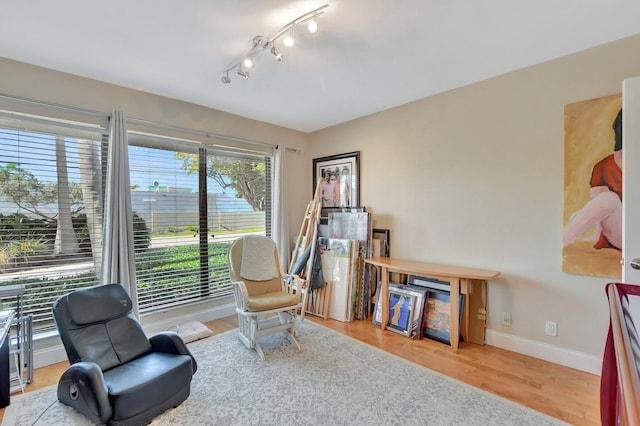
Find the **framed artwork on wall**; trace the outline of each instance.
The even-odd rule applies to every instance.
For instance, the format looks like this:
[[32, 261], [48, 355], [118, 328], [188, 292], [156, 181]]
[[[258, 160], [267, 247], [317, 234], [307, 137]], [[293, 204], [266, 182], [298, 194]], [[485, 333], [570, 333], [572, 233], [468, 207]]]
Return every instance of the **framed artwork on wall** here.
[[565, 137], [564, 204], [562, 244], [562, 272], [617, 278], [621, 278], [622, 206], [622, 171], [621, 164], [623, 151], [622, 140], [622, 94], [616, 94], [565, 105]]
[[341, 209], [359, 207], [359, 157], [360, 151], [317, 158], [313, 159], [313, 181], [312, 194], [314, 194], [319, 181], [322, 181], [321, 188], [322, 208], [337, 208]]

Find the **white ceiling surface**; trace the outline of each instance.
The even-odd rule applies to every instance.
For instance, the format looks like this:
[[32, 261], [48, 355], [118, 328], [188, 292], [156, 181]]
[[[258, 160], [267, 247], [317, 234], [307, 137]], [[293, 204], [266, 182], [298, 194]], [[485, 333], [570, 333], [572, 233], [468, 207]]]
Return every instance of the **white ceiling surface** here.
[[[640, 0], [409, 0], [113, 0], [105, 2], [86, 0], [3, 0], [0, 12], [0, 56], [189, 102], [294, 129], [311, 132], [389, 108], [639, 33], [640, 29]], [[248, 81], [232, 73], [232, 84], [221, 83], [221, 72], [248, 50], [254, 35], [268, 35], [295, 18], [328, 2], [329, 6], [318, 20], [319, 32], [310, 35], [304, 26], [295, 32], [296, 43], [293, 48], [278, 47], [286, 57], [279, 64], [268, 51], [260, 55]]]

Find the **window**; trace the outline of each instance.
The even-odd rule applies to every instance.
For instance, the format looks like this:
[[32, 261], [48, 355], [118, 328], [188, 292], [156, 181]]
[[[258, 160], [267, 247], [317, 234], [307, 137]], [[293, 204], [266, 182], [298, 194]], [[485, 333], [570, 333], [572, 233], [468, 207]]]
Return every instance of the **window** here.
[[[106, 169], [103, 163], [106, 151], [106, 137], [104, 128], [76, 123], [60, 122], [4, 113], [0, 118], [0, 183], [0, 285], [25, 285], [26, 291], [22, 301], [25, 314], [33, 314], [34, 331], [54, 328], [51, 315], [51, 304], [61, 295], [73, 289], [96, 285], [96, 268], [101, 256], [100, 249], [103, 182]], [[4, 300], [5, 306], [13, 307], [15, 300]]]
[[210, 298], [232, 295], [226, 255], [229, 244], [238, 234], [250, 232], [266, 235], [267, 227], [265, 209], [269, 207], [266, 188], [270, 186], [270, 158], [263, 153], [216, 147], [210, 148], [187, 141], [131, 132], [129, 136], [129, 155], [136, 250], [136, 270], [140, 313]]
[[[228, 296], [232, 294], [228, 274], [226, 254], [229, 243], [240, 233], [270, 234], [271, 176], [271, 153], [217, 145], [207, 146], [191, 141], [141, 133], [129, 132], [129, 155], [135, 255], [140, 314], [160, 309]], [[41, 332], [54, 328], [50, 310], [54, 300], [74, 289], [96, 285], [100, 274], [102, 223], [106, 175], [107, 142], [105, 129], [80, 123], [60, 122], [9, 113], [0, 118], [0, 202], [0, 285], [25, 284], [24, 312], [34, 314], [34, 331]]]

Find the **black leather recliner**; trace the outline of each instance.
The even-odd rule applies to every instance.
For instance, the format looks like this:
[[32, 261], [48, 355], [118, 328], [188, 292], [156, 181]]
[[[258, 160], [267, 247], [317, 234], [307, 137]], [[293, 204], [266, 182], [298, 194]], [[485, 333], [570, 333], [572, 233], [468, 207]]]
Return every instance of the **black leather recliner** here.
[[147, 424], [156, 416], [168, 409], [179, 405], [189, 396], [191, 379], [197, 368], [196, 361], [178, 334], [170, 332], [161, 333], [148, 339], [132, 312], [132, 302], [124, 288], [118, 284], [110, 284], [75, 291], [59, 298], [53, 305], [54, 319], [71, 365], [63, 374], [59, 381], [57, 394], [59, 401], [74, 408], [95, 423], [115, 425]]

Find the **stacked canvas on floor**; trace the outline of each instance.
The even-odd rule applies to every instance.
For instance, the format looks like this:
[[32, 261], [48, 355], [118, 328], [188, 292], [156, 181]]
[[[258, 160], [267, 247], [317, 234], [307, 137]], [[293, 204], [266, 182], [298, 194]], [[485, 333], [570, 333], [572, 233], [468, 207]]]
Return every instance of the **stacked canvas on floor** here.
[[354, 319], [367, 319], [370, 313], [369, 296], [369, 282], [364, 260], [368, 257], [369, 243], [371, 239], [371, 224], [370, 213], [362, 212], [333, 212], [329, 214], [328, 227], [328, 237], [320, 237], [319, 241], [321, 249], [322, 267], [324, 279], [332, 283], [331, 301], [329, 307], [329, 317], [339, 321], [348, 322]]

